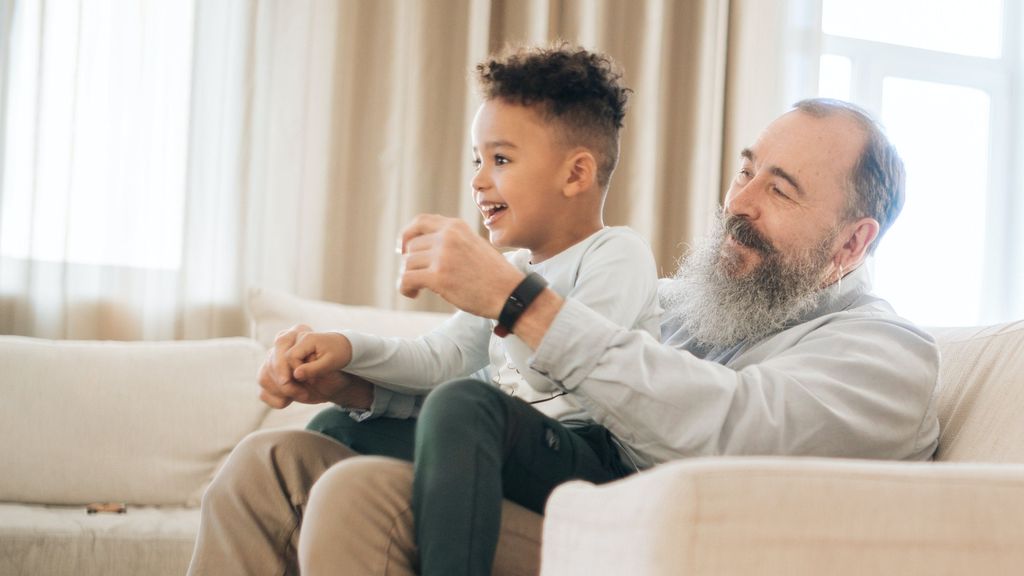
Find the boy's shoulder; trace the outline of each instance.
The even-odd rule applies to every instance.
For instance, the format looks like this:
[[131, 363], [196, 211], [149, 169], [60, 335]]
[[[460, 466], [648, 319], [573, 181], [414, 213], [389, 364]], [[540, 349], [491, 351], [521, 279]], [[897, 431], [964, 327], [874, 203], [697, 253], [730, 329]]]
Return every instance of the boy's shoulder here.
[[614, 251], [626, 254], [641, 254], [653, 259], [653, 254], [647, 240], [638, 232], [627, 226], [608, 226], [591, 236], [588, 240], [587, 251]]

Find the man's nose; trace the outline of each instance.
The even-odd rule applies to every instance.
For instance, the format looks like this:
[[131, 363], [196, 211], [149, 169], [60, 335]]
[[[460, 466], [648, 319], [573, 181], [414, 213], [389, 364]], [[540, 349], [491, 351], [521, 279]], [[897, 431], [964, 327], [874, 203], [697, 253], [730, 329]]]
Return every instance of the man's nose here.
[[744, 185], [733, 184], [726, 196], [724, 204], [724, 210], [728, 214], [745, 218], [749, 220], [756, 220], [760, 213], [759, 198], [755, 187], [758, 183], [755, 178]]

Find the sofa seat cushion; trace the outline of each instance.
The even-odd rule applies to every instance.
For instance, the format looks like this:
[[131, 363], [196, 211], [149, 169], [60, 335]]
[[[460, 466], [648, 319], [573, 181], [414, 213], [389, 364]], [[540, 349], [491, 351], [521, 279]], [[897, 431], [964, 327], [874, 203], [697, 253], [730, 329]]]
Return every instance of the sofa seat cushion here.
[[0, 574], [44, 574], [53, 576], [131, 576], [143, 574], [154, 576], [184, 574], [188, 566], [200, 520], [199, 510], [194, 508], [129, 507], [127, 514], [105, 514], [87, 515], [82, 507], [50, 507], [14, 504], [0, 504]]
[[259, 401], [255, 375], [264, 353], [259, 345], [247, 338], [165, 342], [56, 341], [0, 335], [0, 463], [0, 501], [68, 505], [101, 502], [159, 505], [197, 505], [219, 461], [247, 434], [256, 429], [269, 409]]
[[1006, 463], [1024, 463], [1024, 419], [1020, 416], [1024, 403], [1024, 320], [981, 327], [931, 329], [940, 347], [941, 358], [938, 394], [938, 413], [941, 433], [935, 459], [945, 461], [964, 461]]

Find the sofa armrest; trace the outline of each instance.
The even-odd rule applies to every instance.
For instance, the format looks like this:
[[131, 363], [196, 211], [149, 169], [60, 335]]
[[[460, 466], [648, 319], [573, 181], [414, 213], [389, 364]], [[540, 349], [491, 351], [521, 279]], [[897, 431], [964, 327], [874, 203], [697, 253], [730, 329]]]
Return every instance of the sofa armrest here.
[[937, 574], [1018, 574], [1024, 558], [1024, 465], [907, 463], [800, 458], [710, 458], [670, 463], [623, 480], [600, 486], [575, 481], [559, 487], [548, 500], [543, 531], [542, 574], [559, 576], [616, 574], [679, 575], [766, 574], [770, 575]]

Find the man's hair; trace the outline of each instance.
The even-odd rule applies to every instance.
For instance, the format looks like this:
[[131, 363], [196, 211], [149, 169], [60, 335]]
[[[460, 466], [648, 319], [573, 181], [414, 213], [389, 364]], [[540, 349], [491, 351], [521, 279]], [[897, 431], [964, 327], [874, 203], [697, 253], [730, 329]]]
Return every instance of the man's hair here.
[[851, 220], [868, 215], [878, 221], [880, 227], [878, 236], [868, 252], [873, 253], [880, 239], [893, 223], [901, 211], [905, 200], [905, 171], [903, 161], [878, 122], [862, 108], [844, 101], [824, 98], [803, 99], [795, 104], [793, 108], [818, 118], [839, 115], [852, 119], [866, 134], [866, 143], [852, 170], [849, 183], [853, 193], [848, 195], [845, 219]]
[[498, 100], [533, 108], [539, 112], [544, 120], [554, 125], [556, 134], [563, 144], [570, 146], [584, 146], [594, 153], [598, 164], [597, 181], [602, 190], [606, 190], [617, 163], [619, 150], [619, 130], [622, 126], [630, 90], [621, 85], [622, 74], [610, 57], [563, 43], [545, 47], [510, 47], [500, 54], [487, 59], [476, 66], [476, 76], [484, 100]]

